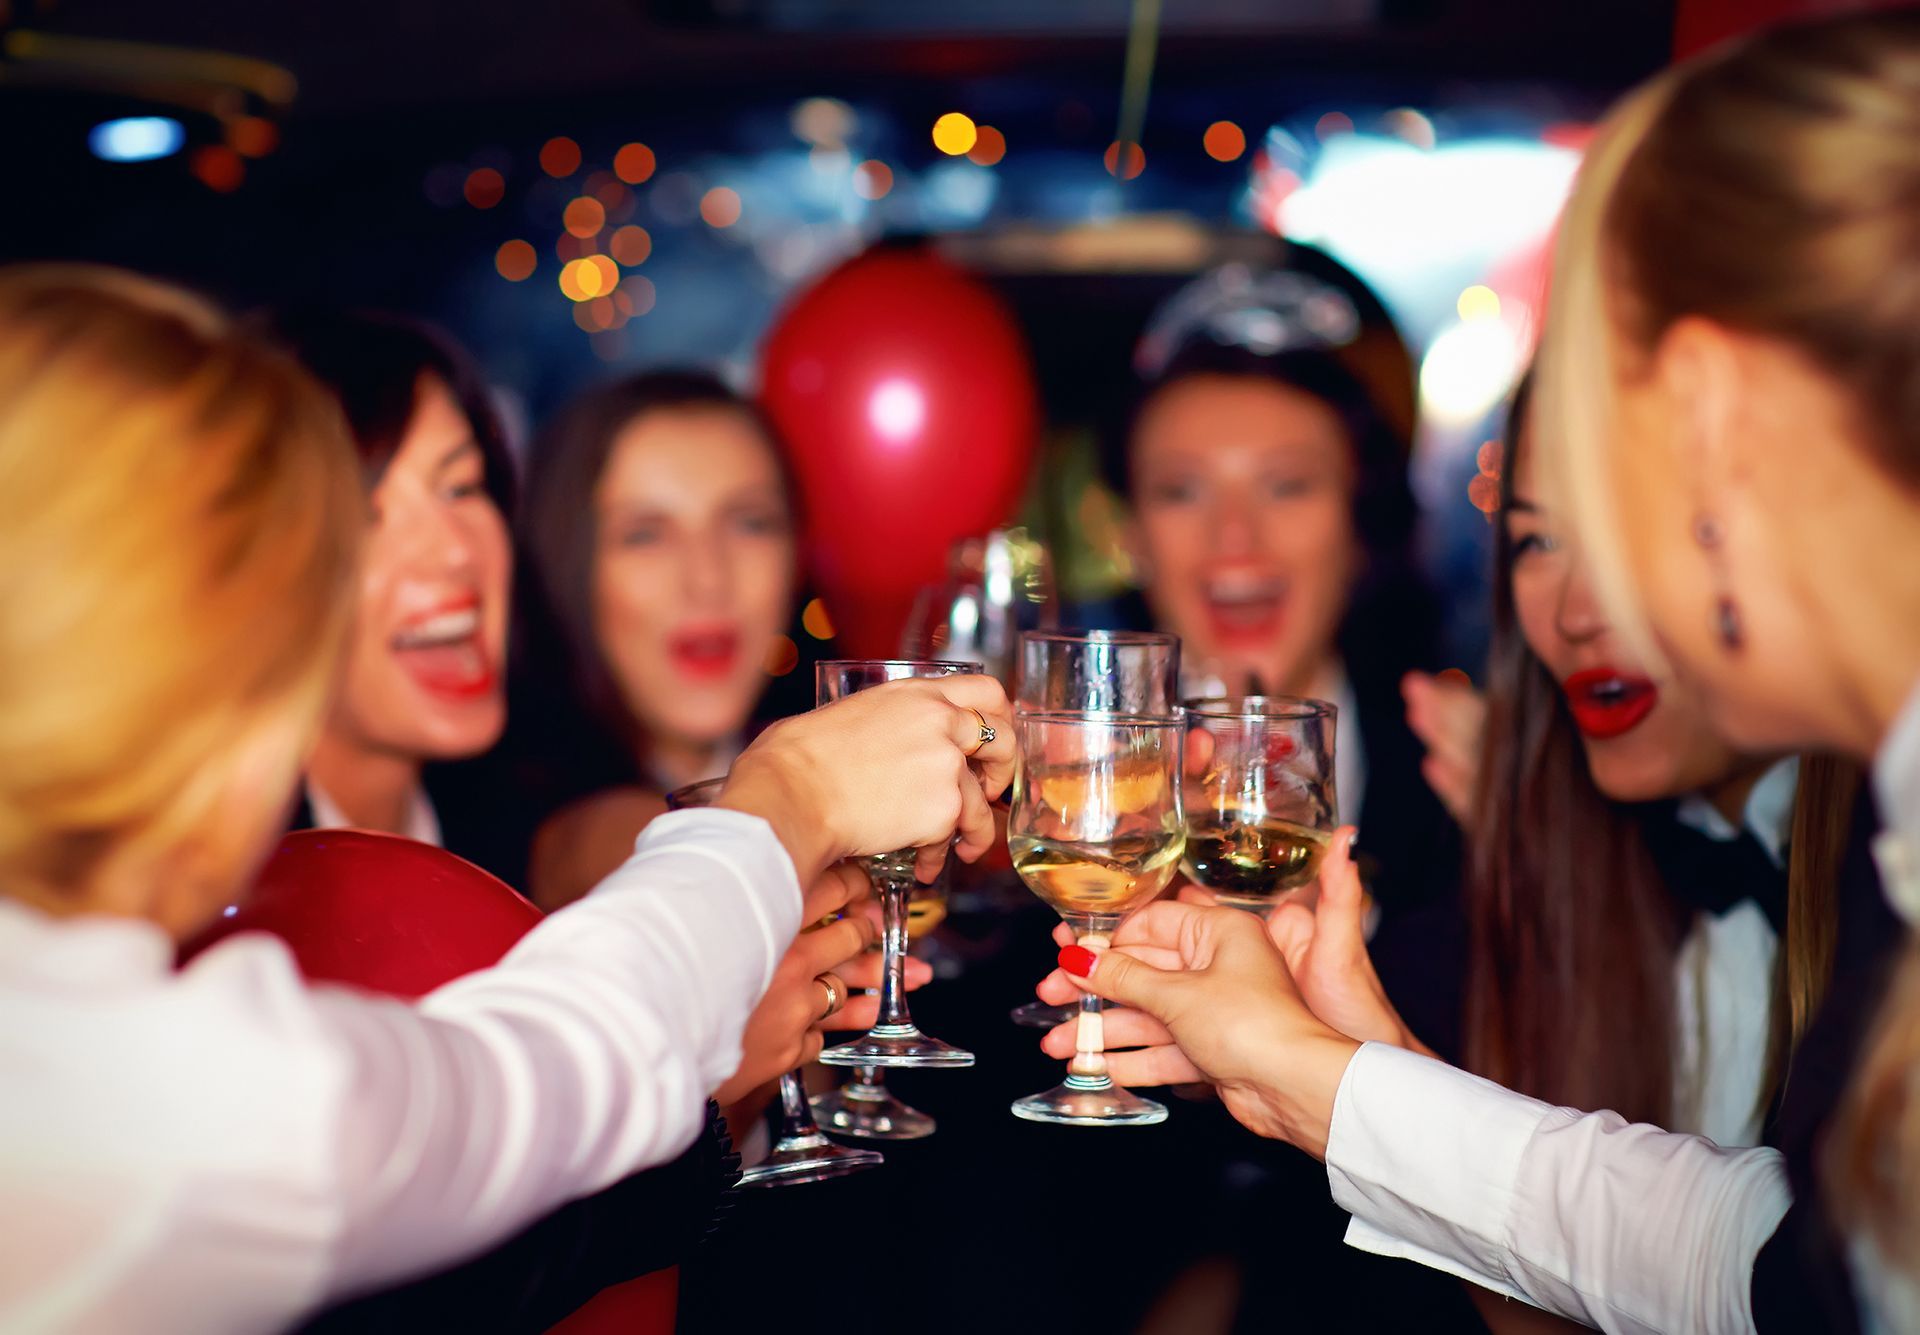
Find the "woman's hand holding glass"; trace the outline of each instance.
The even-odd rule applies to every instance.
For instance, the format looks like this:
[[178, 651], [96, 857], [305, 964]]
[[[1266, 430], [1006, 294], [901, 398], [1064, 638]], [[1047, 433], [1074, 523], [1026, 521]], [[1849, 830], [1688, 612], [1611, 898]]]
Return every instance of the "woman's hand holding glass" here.
[[[824, 1031], [863, 1030], [873, 1025], [879, 1002], [870, 992], [881, 984], [882, 960], [871, 948], [878, 940], [878, 918], [868, 879], [852, 864], [837, 864], [820, 877], [806, 893], [802, 921], [811, 924], [834, 918], [826, 925], [800, 934], [780, 962], [768, 990], [747, 1023], [741, 1065], [714, 1096], [723, 1108], [731, 1108], [787, 1072], [816, 1059], [824, 1043]], [[907, 989], [916, 990], [932, 979], [932, 969], [920, 960], [907, 961]], [[823, 1013], [834, 1001], [819, 978], [830, 973], [844, 986], [841, 1008]]]
[[[996, 831], [988, 801], [1006, 788], [1012, 773], [1012, 720], [1004, 690], [990, 676], [968, 675], [894, 682], [850, 695], [828, 706], [773, 724], [737, 759], [718, 805], [766, 818], [792, 857], [804, 883], [841, 858], [918, 848], [917, 874], [931, 881], [945, 858], [949, 841], [964, 860], [973, 861], [995, 843]], [[982, 724], [996, 735], [982, 743]]]

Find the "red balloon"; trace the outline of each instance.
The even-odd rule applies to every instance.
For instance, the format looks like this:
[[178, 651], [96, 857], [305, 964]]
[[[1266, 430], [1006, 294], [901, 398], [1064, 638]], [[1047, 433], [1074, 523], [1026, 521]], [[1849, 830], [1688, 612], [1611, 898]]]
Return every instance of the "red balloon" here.
[[1020, 499], [1034, 448], [1038, 419], [1033, 374], [1020, 331], [1005, 305], [984, 284], [925, 251], [881, 250], [856, 258], [829, 274], [800, 296], [776, 322], [764, 346], [763, 405], [790, 449], [807, 519], [806, 551], [843, 643], [851, 653], [892, 655], [917, 591], [942, 577], [951, 544], [1001, 525]]
[[251, 892], [182, 950], [183, 960], [234, 933], [251, 930], [270, 932], [287, 943], [308, 980], [345, 983], [407, 999], [417, 998], [452, 979], [496, 963], [544, 915], [494, 876], [442, 849], [395, 836], [355, 830], [301, 830], [287, 835], [262, 869]]

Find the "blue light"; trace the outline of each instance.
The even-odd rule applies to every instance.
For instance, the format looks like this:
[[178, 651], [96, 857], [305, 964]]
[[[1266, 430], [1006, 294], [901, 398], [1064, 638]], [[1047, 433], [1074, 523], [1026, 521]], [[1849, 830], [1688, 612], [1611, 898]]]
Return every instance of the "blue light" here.
[[89, 147], [98, 158], [113, 162], [133, 162], [162, 158], [179, 151], [185, 140], [184, 129], [178, 121], [168, 117], [144, 116], [121, 118], [104, 122], [94, 127], [88, 135]]

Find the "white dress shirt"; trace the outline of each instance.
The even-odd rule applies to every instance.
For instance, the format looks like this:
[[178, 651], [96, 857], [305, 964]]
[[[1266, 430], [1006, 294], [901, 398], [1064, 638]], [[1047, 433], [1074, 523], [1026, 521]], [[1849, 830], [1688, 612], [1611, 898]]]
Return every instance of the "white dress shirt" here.
[[97, 917], [60, 920], [0, 899], [0, 1330], [212, 1333], [279, 1329], [320, 1304], [476, 1255], [552, 1208], [682, 1152], [702, 1128], [706, 1096], [736, 1068], [745, 1023], [800, 924], [801, 897], [791, 862], [764, 822], [729, 810], [698, 810], [656, 818], [627, 862], [589, 896], [533, 929], [497, 967], [453, 982], [412, 1005], [304, 983], [283, 944], [259, 935], [230, 938], [176, 973], [171, 940], [147, 922]]
[[[1326, 1159], [1334, 1199], [1353, 1214], [1346, 1241], [1364, 1250], [1418, 1261], [1604, 1330], [1635, 1332], [1743, 1332], [1751, 1329], [1751, 1264], [1791, 1203], [1783, 1162], [1775, 1150], [1724, 1148], [1704, 1136], [1627, 1123], [1617, 1115], [1554, 1108], [1438, 1062], [1370, 1043], [1352, 1060], [1337, 1093]], [[1735, 1145], [1758, 1138], [1757, 1094], [1764, 1067], [1775, 936], [1760, 908], [1747, 901], [1722, 916], [1700, 916], [1678, 958], [1679, 1064], [1696, 1096], [1680, 1120]], [[1745, 822], [1778, 863], [1789, 831], [1797, 767], [1787, 761], [1764, 774], [1746, 803]], [[1732, 838], [1738, 831], [1704, 803], [1685, 806], [1681, 817], [1713, 837]]]
[[[442, 832], [436, 811], [422, 786], [416, 784], [409, 799], [405, 827], [401, 832], [406, 838], [443, 848]], [[314, 828], [323, 829], [355, 828], [355, 824], [331, 797], [309, 777], [305, 782], [305, 793]]]

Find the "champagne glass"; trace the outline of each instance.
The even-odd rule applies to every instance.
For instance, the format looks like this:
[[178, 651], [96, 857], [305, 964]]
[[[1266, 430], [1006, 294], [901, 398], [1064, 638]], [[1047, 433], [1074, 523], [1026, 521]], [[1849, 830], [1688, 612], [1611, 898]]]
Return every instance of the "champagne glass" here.
[[[1171, 717], [1179, 698], [1180, 640], [1170, 633], [1103, 630], [1076, 632], [1041, 630], [1022, 633], [1017, 702], [1023, 707], [1046, 710], [1110, 712]], [[1052, 1006], [1034, 999], [1012, 1010], [1011, 1017], [1016, 1024], [1050, 1030], [1075, 1015], [1072, 1007]]]
[[[921, 1033], [911, 1020], [904, 982], [904, 965], [908, 941], [908, 909], [915, 882], [916, 849], [907, 849], [857, 860], [873, 882], [881, 900], [884, 967], [878, 1019], [872, 1029], [861, 1038], [826, 1049], [818, 1058], [823, 1064], [844, 1066], [952, 1068], [974, 1065], [974, 1054]], [[830, 660], [816, 664], [816, 699], [821, 706], [864, 689], [890, 681], [981, 673], [979, 664], [923, 660]]]
[[[838, 1177], [880, 1165], [885, 1160], [878, 1151], [838, 1147], [821, 1132], [813, 1118], [799, 1070], [786, 1073], [778, 1081], [779, 1117], [774, 1145], [764, 1160], [744, 1170], [738, 1185], [745, 1187], [764, 1187], [810, 1183]], [[724, 778], [688, 785], [667, 795], [669, 809], [680, 810], [711, 805], [726, 784]]]
[[[1080, 944], [1110, 945], [1112, 933], [1127, 914], [1153, 900], [1170, 882], [1186, 843], [1180, 791], [1183, 724], [1178, 718], [1022, 710], [1016, 716], [1016, 761], [1008, 840], [1014, 868], [1025, 884], [1066, 919]], [[1087, 992], [1081, 999], [1076, 1051], [1061, 1086], [1014, 1102], [1012, 1112], [1026, 1120], [1071, 1125], [1145, 1125], [1165, 1120], [1166, 1108], [1112, 1083], [1104, 1054], [1101, 999]]]
[[1192, 700], [1187, 703], [1184, 804], [1188, 831], [1183, 867], [1192, 880], [1212, 891], [1220, 903], [1248, 910], [1264, 918], [1291, 892], [1312, 885], [1338, 822], [1334, 756], [1337, 708], [1328, 702], [1305, 698], [1255, 695]]
[[[931, 1136], [937, 1127], [934, 1118], [899, 1099], [886, 1088], [883, 1069], [873, 1066], [854, 1067], [854, 1078], [841, 1087], [815, 1095], [810, 1102], [817, 1120], [836, 1133], [860, 1138], [906, 1140]], [[949, 862], [931, 883], [915, 883], [907, 909], [909, 948], [937, 928], [947, 914]]]

